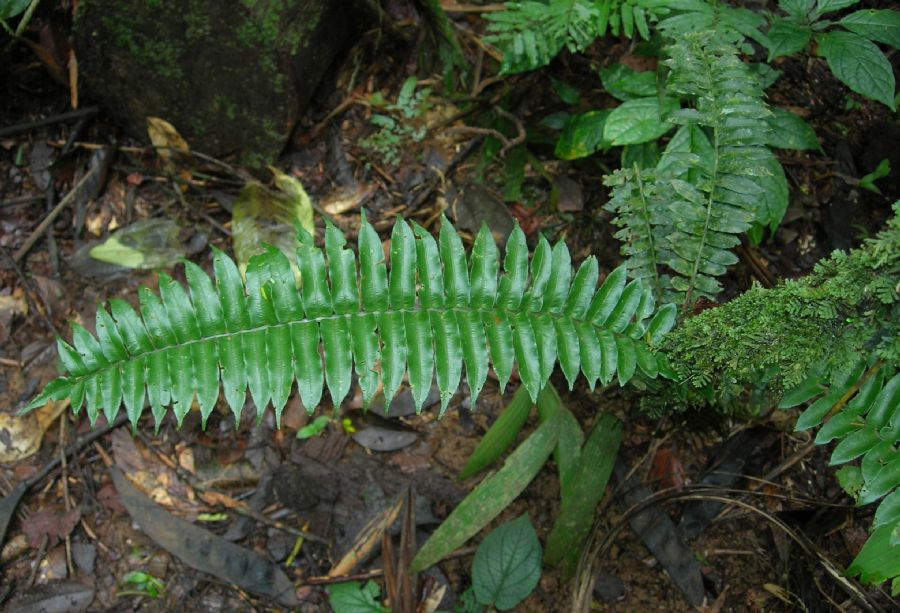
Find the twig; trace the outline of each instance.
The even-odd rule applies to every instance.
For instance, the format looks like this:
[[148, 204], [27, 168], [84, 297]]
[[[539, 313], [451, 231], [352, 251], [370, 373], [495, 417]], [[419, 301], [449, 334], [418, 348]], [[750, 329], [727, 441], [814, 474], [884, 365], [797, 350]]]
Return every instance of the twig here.
[[44, 200], [44, 196], [21, 196], [2, 201], [0, 201], [0, 208], [4, 208], [18, 206]]
[[95, 115], [98, 111], [98, 107], [91, 106], [53, 116], [0, 128], [0, 137], [8, 136], [40, 127], [68, 121], [74, 119], [79, 119]]
[[[595, 543], [586, 546], [579, 567], [579, 575], [588, 569], [586, 564], [581, 564], [590, 558], [596, 559], [605, 554], [620, 531], [626, 527], [630, 519], [653, 505], [667, 501], [690, 500], [706, 501], [739, 506], [762, 517], [780, 530], [797, 543], [806, 554], [816, 559], [830, 577], [859, 605], [867, 611], [884, 611], [881, 607], [869, 600], [865, 593], [852, 581], [846, 578], [831, 560], [823, 553], [803, 534], [794, 530], [776, 516], [745, 501], [727, 496], [708, 493], [696, 493], [707, 488], [698, 488], [689, 486], [680, 492], [673, 489], [662, 490], [642, 500], [626, 510], [613, 527], [607, 531], [599, 546]], [[574, 603], [580, 603], [582, 608], [573, 610], [587, 610], [590, 600], [587, 596], [591, 590], [593, 580], [575, 581]], [[710, 488], [713, 492], [717, 488]]]
[[753, 275], [761, 284], [764, 288], [771, 288], [775, 286], [775, 281], [767, 268], [763, 265], [755, 251], [746, 241], [742, 240], [742, 244], [738, 246], [738, 250], [747, 262], [751, 269]]
[[95, 165], [86, 173], [70, 191], [45, 218], [32, 233], [25, 242], [21, 248], [17, 250], [13, 258], [15, 262], [19, 262], [40, 237], [55, 220], [59, 215], [75, 198], [80, 192], [82, 187], [108, 166], [108, 161], [112, 153], [108, 151], [106, 158]]
[[[61, 480], [63, 492], [64, 506], [67, 513], [71, 510], [72, 506], [68, 486], [68, 465], [65, 450], [66, 428], [66, 421], [67, 415], [65, 410], [60, 416], [59, 445], [60, 443]], [[67, 570], [70, 576], [74, 574], [74, 566], [72, 557], [71, 536], [68, 532], [65, 537], [65, 543]]]
[[507, 138], [505, 134], [492, 128], [480, 128], [473, 126], [461, 126], [446, 130], [445, 134], [478, 134], [484, 136], [489, 136], [500, 141], [504, 145], [497, 154], [501, 157], [505, 156], [507, 151], [525, 142], [525, 127], [519, 119], [519, 118], [498, 106], [494, 108], [498, 115], [511, 121], [516, 127], [517, 133], [515, 138]]
[[[71, 444], [70, 444], [65, 453], [66, 457], [72, 457], [84, 447], [92, 443], [116, 428], [127, 422], [127, 415], [120, 415], [114, 422], [100, 429], [92, 431]], [[56, 458], [45, 465], [41, 470], [30, 477], [23, 483], [28, 490], [52, 472], [61, 462], [61, 458]]]
[[334, 118], [340, 115], [356, 104], [360, 104], [368, 107], [371, 104], [353, 94], [346, 98], [325, 116], [322, 120], [317, 123], [307, 132], [308, 138], [315, 139], [327, 126]]
[[446, 13], [476, 13], [499, 12], [506, 10], [506, 6], [502, 3], [497, 3], [481, 5], [470, 4], [450, 3], [445, 2], [441, 4], [443, 9]]
[[524, 126], [520, 120], [512, 114], [496, 105], [495, 110], [500, 116], [505, 118], [512, 122], [517, 128], [517, 136], [511, 139], [497, 130], [490, 128], [484, 128], [469, 126], [461, 126], [448, 129], [445, 133], [470, 133], [480, 135], [490, 136], [500, 141], [503, 145], [498, 154], [502, 158], [508, 150], [524, 143], [526, 139], [527, 133]]

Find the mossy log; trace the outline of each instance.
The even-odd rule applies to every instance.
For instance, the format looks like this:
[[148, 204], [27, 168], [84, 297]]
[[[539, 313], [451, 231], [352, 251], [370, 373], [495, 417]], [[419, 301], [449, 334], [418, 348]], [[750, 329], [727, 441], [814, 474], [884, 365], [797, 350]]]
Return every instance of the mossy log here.
[[239, 152], [242, 162], [256, 166], [271, 161], [283, 147], [300, 112], [305, 108], [328, 66], [350, 39], [351, 27], [346, 3], [339, 0], [80, 0], [77, 10], [74, 35], [81, 82], [88, 96], [100, 103], [128, 134], [146, 139], [146, 116], [159, 116], [172, 124], [193, 148], [213, 156]]

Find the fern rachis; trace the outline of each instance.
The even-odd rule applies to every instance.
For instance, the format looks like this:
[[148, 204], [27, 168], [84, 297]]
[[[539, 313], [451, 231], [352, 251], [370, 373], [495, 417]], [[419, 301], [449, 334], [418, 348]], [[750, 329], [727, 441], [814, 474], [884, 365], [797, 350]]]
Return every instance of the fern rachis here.
[[378, 235], [364, 217], [359, 236], [359, 256], [355, 259], [339, 229], [327, 226], [324, 253], [305, 236], [296, 256], [302, 280], [299, 291], [288, 259], [276, 248], [252, 259], [243, 282], [235, 263], [222, 252], [213, 254], [215, 284], [197, 264], [185, 262], [188, 291], [167, 275], [161, 275], [159, 296], [143, 287], [139, 293], [139, 314], [120, 299], [97, 311], [96, 337], [74, 324], [72, 346], [59, 339], [59, 355], [66, 374], [50, 383], [28, 408], [69, 396], [76, 412], [84, 403], [93, 422], [102, 409], [111, 420], [124, 402], [130, 421], [135, 425], [143, 409], [145, 393], [158, 426], [170, 403], [180, 424], [196, 397], [204, 422], [217, 402], [220, 382], [228, 405], [239, 417], [248, 388], [260, 415], [270, 401], [279, 417], [296, 379], [301, 401], [310, 410], [317, 406], [326, 387], [337, 406], [349, 391], [354, 370], [367, 405], [383, 380], [385, 397], [391, 399], [407, 373], [417, 407], [421, 407], [435, 376], [441, 393], [442, 413], [459, 385], [463, 366], [474, 401], [485, 380], [490, 362], [503, 388], [517, 363], [519, 376], [533, 399], [545, 385], [557, 360], [571, 386], [580, 371], [591, 385], [610, 382], [616, 374], [623, 385], [638, 369], [651, 378], [660, 371], [651, 346], [674, 324], [674, 308], [668, 305], [656, 312], [651, 291], [638, 280], [627, 283], [624, 267], [611, 272], [598, 290], [599, 266], [592, 256], [572, 275], [569, 251], [562, 242], [552, 248], [542, 237], [530, 264], [523, 232], [517, 227], [508, 242], [501, 275], [498, 249], [486, 227], [478, 235], [468, 260], [459, 237], [448, 222], [443, 222], [438, 242], [421, 227], [398, 221], [392, 233], [389, 271]]

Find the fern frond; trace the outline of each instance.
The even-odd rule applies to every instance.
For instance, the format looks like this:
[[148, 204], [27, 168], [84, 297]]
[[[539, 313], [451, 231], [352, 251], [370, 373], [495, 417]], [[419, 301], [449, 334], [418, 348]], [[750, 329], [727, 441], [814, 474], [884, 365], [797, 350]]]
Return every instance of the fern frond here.
[[[853, 493], [858, 505], [865, 505], [881, 500], [872, 529], [874, 533], [847, 571], [851, 575], [861, 575], [864, 582], [877, 584], [900, 576], [900, 565], [885, 563], [888, 558], [899, 559], [900, 553], [900, 450], [896, 447], [900, 437], [900, 374], [895, 373], [896, 368], [877, 360], [866, 369], [864, 364], [848, 375], [829, 380], [814, 374], [786, 395], [779, 406], [789, 408], [810, 400], [815, 400], [799, 415], [796, 427], [797, 431], [820, 427], [814, 441], [819, 445], [837, 442], [830, 459], [831, 466], [845, 464], [859, 460], [859, 465], [845, 466], [843, 483], [853, 482], [860, 487]], [[893, 536], [884, 539], [884, 533]]]
[[580, 371], [591, 386], [608, 383], [616, 376], [622, 385], [639, 369], [651, 379], [660, 370], [652, 346], [674, 325], [675, 309], [669, 304], [656, 312], [652, 292], [638, 280], [627, 282], [625, 268], [615, 269], [597, 289], [599, 263], [591, 256], [572, 274], [569, 251], [562, 241], [553, 247], [542, 237], [530, 262], [523, 232], [516, 226], [507, 244], [501, 275], [498, 249], [486, 227], [482, 228], [467, 260], [460, 237], [445, 219], [437, 241], [421, 227], [398, 219], [392, 234], [389, 270], [378, 235], [363, 216], [356, 259], [339, 229], [327, 225], [324, 252], [306, 234], [296, 256], [303, 283], [298, 291], [288, 258], [275, 248], [250, 260], [244, 282], [234, 262], [221, 251], [213, 255], [215, 282], [199, 266], [186, 261], [187, 290], [167, 275], [160, 275], [159, 296], [141, 287], [139, 313], [119, 299], [97, 310], [96, 337], [74, 323], [72, 344], [58, 340], [60, 358], [66, 374], [50, 383], [25, 410], [68, 396], [77, 412], [85, 402], [92, 423], [102, 409], [111, 422], [123, 402], [132, 425], [138, 422], [147, 397], [158, 426], [170, 404], [180, 425], [196, 397], [204, 423], [218, 399], [220, 382], [229, 407], [239, 417], [248, 388], [260, 416], [270, 402], [278, 419], [295, 381], [303, 404], [311, 411], [317, 406], [326, 387], [336, 407], [349, 391], [354, 370], [367, 405], [382, 380], [386, 399], [391, 400], [406, 374], [418, 409], [422, 406], [436, 374], [443, 413], [457, 388], [464, 368], [474, 404], [491, 364], [503, 388], [515, 365], [530, 396], [535, 399], [558, 361], [571, 386]]
[[650, 264], [663, 265], [672, 275], [659, 274], [657, 290], [668, 299], [678, 298], [686, 305], [699, 296], [714, 297], [722, 288], [716, 278], [738, 260], [730, 249], [740, 243], [737, 235], [748, 230], [754, 222], [766, 225], [782, 214], [765, 198], [767, 179], [771, 178], [772, 154], [766, 147], [769, 129], [766, 119], [770, 114], [756, 79], [739, 57], [736, 48], [712, 32], [685, 34], [679, 41], [668, 46], [670, 74], [667, 91], [693, 103], [693, 108], [683, 108], [672, 113], [667, 119], [682, 126], [673, 138], [647, 182], [631, 169], [606, 180], [615, 190], [606, 208], [616, 214], [615, 223], [624, 228], [619, 234], [633, 274], [648, 278]]
[[489, 21], [488, 34], [484, 39], [497, 45], [503, 53], [501, 75], [533, 70], [548, 64], [564, 47], [573, 52], [582, 52], [597, 38], [605, 35], [608, 31], [617, 37], [621, 32], [630, 39], [636, 33], [646, 40], [650, 38], [649, 21], [654, 18], [653, 9], [649, 7], [650, 0], [551, 0], [547, 2], [530, 1], [506, 3], [504, 11], [485, 14]]

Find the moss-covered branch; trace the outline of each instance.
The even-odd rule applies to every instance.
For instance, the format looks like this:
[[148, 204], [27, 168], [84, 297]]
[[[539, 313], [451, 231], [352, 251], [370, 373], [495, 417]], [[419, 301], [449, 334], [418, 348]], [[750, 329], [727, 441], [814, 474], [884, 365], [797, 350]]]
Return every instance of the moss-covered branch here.
[[758, 386], [760, 381], [767, 380], [771, 390], [777, 394], [799, 383], [813, 365], [824, 367], [826, 373], [837, 373], [852, 366], [855, 356], [864, 357], [874, 350], [886, 362], [897, 362], [900, 357], [900, 307], [897, 303], [900, 290], [900, 207], [899, 202], [894, 205], [895, 216], [877, 237], [865, 241], [861, 247], [848, 253], [836, 252], [818, 264], [811, 274], [797, 281], [787, 281], [769, 290], [756, 287], [723, 306], [708, 310], [686, 321], [668, 336], [664, 347], [673, 368], [685, 382], [697, 387], [709, 385], [720, 391], [737, 386]]

